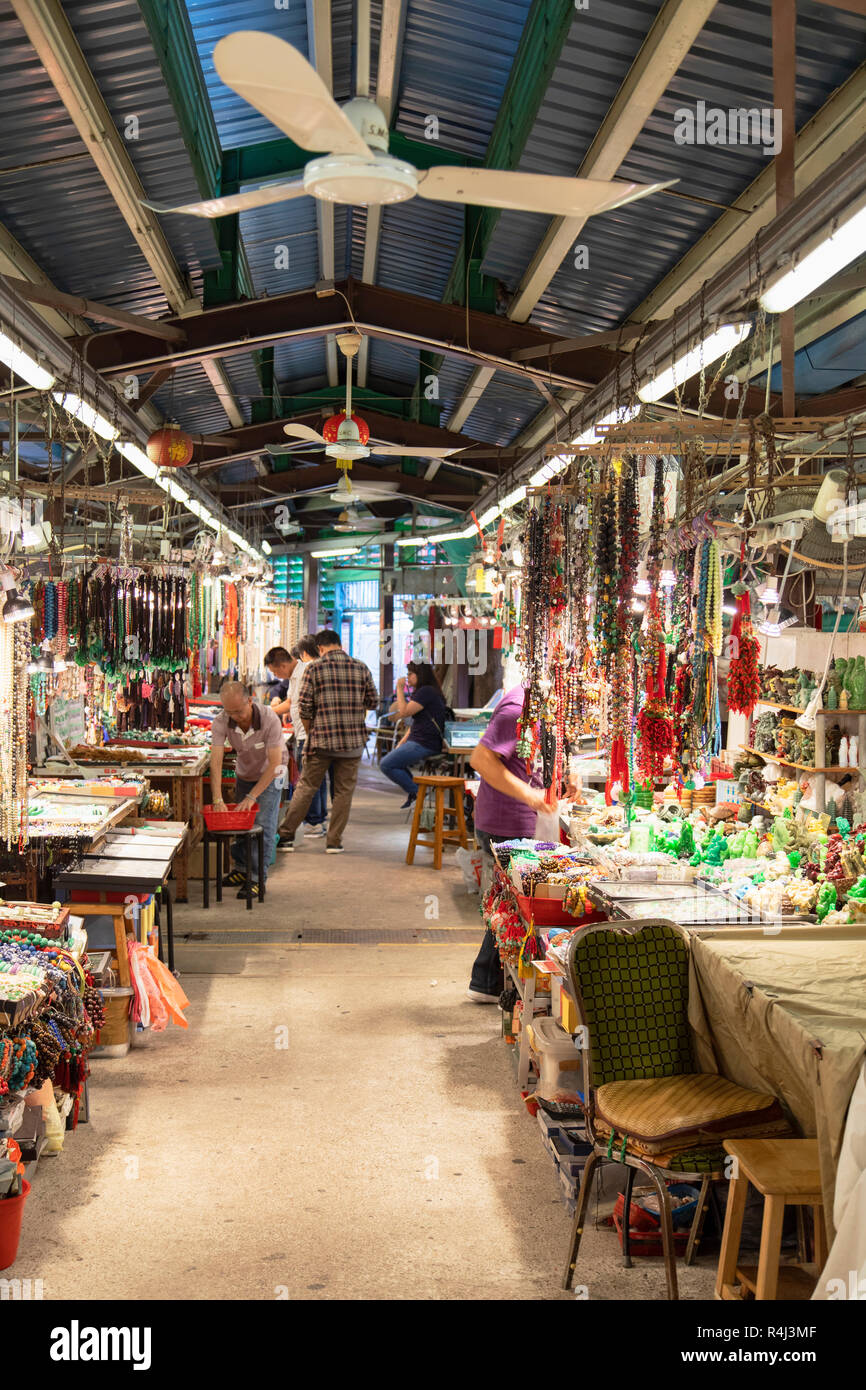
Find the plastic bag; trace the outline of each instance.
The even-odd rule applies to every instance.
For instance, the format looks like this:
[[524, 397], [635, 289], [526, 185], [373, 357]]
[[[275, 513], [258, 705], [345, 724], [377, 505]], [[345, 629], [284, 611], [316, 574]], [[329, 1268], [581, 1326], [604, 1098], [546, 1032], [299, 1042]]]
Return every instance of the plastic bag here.
[[535, 840], [557, 844], [561, 843], [560, 830], [560, 821], [558, 811], [554, 809], [537, 813], [535, 832]]
[[479, 850], [470, 850], [460, 847], [456, 852], [455, 858], [461, 869], [467, 892], [471, 894], [480, 893], [482, 866], [482, 857]]
[[156, 955], [154, 950], [147, 948], [149, 957], [148, 964], [172, 1021], [179, 1026], [185, 1028], [189, 1026], [183, 1012], [190, 1002], [177, 979], [168, 968]]
[[135, 993], [132, 1017], [144, 1027], [150, 1027], [156, 1032], [164, 1030], [168, 1025], [169, 1015], [158, 986], [152, 975], [150, 964], [149, 948], [139, 943], [130, 941], [128, 946], [131, 978]]
[[43, 1108], [45, 1131], [45, 1142], [43, 1152], [47, 1154], [56, 1154], [62, 1151], [65, 1134], [65, 1127], [60, 1117], [55, 1097], [52, 1090], [50, 1104]]

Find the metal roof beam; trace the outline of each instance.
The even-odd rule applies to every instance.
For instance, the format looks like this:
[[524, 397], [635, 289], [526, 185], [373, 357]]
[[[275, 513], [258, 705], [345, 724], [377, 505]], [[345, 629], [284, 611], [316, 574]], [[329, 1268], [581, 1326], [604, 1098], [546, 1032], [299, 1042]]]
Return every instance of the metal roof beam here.
[[[77, 390], [94, 408], [112, 421], [120, 431], [120, 438], [145, 448], [150, 430], [140, 415], [136, 414], [124, 397], [105, 381], [83, 357], [76, 353], [74, 342], [59, 336], [38, 315], [33, 307], [14, 293], [5, 282], [0, 281], [0, 325], [13, 326], [26, 351], [43, 360], [43, 365], [61, 381], [75, 380]], [[225, 526], [228, 520], [214, 496], [195, 478], [191, 476], [184, 481], [188, 491], [202, 502]]]
[[[577, 172], [578, 177], [609, 179], [614, 177], [704, 25], [715, 4], [715, 0], [666, 0], [658, 14], [617, 95]], [[509, 317], [522, 321], [527, 320], [585, 224], [586, 218], [557, 218], [552, 221], [524, 276], [508, 311]]]
[[[519, 324], [499, 317], [348, 279], [337, 284], [333, 296], [319, 297], [314, 290], [218, 307], [181, 320], [167, 320], [184, 328], [186, 345], [157, 344], [145, 335], [121, 329], [88, 337], [88, 361], [109, 374], [201, 360], [210, 356], [226, 357], [294, 338], [300, 339], [350, 330], [354, 322], [360, 331], [401, 344], [419, 344], [443, 354], [458, 356], [525, 379], [542, 378], [549, 386], [584, 389], [595, 385], [623, 356], [604, 346], [564, 352], [540, 365], [514, 362], [509, 354], [517, 348], [556, 345], [560, 339], [528, 324]], [[347, 315], [342, 294], [348, 301], [352, 313]]]
[[215, 196], [221, 173], [221, 151], [218, 133], [187, 9], [183, 0], [137, 0], [159, 63], [203, 199]]
[[[634, 354], [590, 393], [584, 405], [585, 423], [599, 419], [615, 405], [620, 396], [622, 383], [634, 378], [642, 382], [655, 371], [657, 363], [669, 361], [675, 341], [683, 342], [683, 333], [721, 314], [737, 315], [754, 302], [761, 283], [756, 250], [753, 240], [706, 281], [680, 310], [675, 321], [662, 322], [637, 349]], [[777, 266], [803, 246], [809, 237], [841, 215], [866, 192], [866, 135], [808, 187], [761, 233], [761, 266]], [[724, 381], [706, 404], [707, 414], [731, 414], [731, 403], [724, 400]], [[521, 477], [531, 472], [539, 457], [537, 453], [527, 456], [517, 471]], [[689, 381], [686, 399], [697, 404], [697, 380]], [[755, 391], [755, 405], [763, 409], [763, 393]], [[479, 502], [483, 506], [494, 497], [492, 489]], [[747, 401], [745, 408], [751, 415], [754, 407]]]
[[[630, 316], [630, 322], [644, 323], [668, 317], [698, 291], [706, 279], [718, 273], [753, 240], [757, 233], [771, 222], [775, 214], [775, 174], [771, 163], [732, 205], [734, 210], [723, 214]], [[860, 66], [805, 125], [795, 138], [795, 185], [798, 196], [844, 154], [850, 146], [866, 134], [866, 63]], [[797, 312], [795, 346], [801, 347], [866, 309], [866, 294], [824, 305], [817, 321], [803, 305]], [[527, 448], [534, 447], [550, 433], [553, 424], [551, 412], [545, 409], [517, 439]], [[583, 393], [562, 400], [566, 408], [578, 405]]]
[[[333, 93], [333, 61], [331, 0], [306, 0], [306, 14], [309, 60], [329, 92]], [[332, 280], [335, 275], [335, 209], [332, 203], [316, 200], [316, 207], [319, 271], [321, 279]], [[326, 340], [326, 368], [329, 385], [337, 386], [339, 378], [336, 340], [331, 333]]]
[[[545, 0], [532, 6], [516, 55], [484, 160], [485, 166], [512, 169], [518, 165], [575, 15], [573, 0]], [[479, 271], [501, 213], [494, 209], [483, 209], [476, 214], [470, 236], [465, 234], [455, 257], [444, 298], [472, 302], [471, 283], [467, 276], [467, 244], [471, 262]], [[489, 367], [479, 366], [473, 373], [448, 421], [449, 429], [461, 430], [495, 374]]]
[[[575, 16], [574, 0], [536, 0], [530, 9], [512, 66], [483, 163], [484, 167], [514, 170], [518, 165]], [[479, 217], [469, 245], [470, 259], [481, 263], [501, 213], [499, 209], [485, 208], [479, 210]], [[444, 298], [458, 298], [462, 303], [466, 272], [467, 240], [465, 235], [456, 255]]]
[[[735, 211], [723, 213], [701, 238], [630, 316], [634, 322], [668, 317], [697, 290], [705, 279], [720, 270], [754, 238], [758, 231], [772, 221], [775, 215], [775, 172], [771, 162], [733, 204]], [[833, 94], [825, 104], [804, 126], [795, 139], [795, 187], [798, 195], [804, 191], [866, 133], [866, 66], [865, 62]]]
[[[140, 9], [154, 48], [202, 197], [216, 197], [222, 170], [221, 146], [187, 8], [183, 0], [139, 0]], [[205, 365], [205, 370], [229, 422], [232, 426], [244, 423], [241, 410], [222, 365], [215, 361]], [[253, 293], [240, 235], [236, 238], [234, 273], [242, 292]], [[225, 260], [218, 230], [214, 227], [215, 240]]]
[[[13, 236], [4, 225], [0, 224], [0, 274], [17, 279], [23, 279], [48, 291], [53, 291], [55, 287], [42, 269]], [[40, 305], [37, 310], [46, 323], [62, 337], [90, 334], [90, 326], [78, 315], [62, 311], [47, 305]]]
[[182, 315], [197, 312], [199, 306], [177, 264], [166, 239], [153, 214], [142, 206], [146, 194], [104, 100], [78, 44], [72, 28], [58, 0], [12, 0], [14, 10], [38, 56], [162, 290], [172, 310]]
[[[405, 7], [402, 0], [383, 0], [380, 27], [378, 69], [376, 88], [376, 103], [383, 112], [387, 126], [391, 125], [398, 91], [400, 51], [405, 20]], [[368, 283], [375, 283], [383, 210], [381, 206], [367, 208], [363, 262], [361, 279]], [[361, 387], [367, 384], [369, 345], [365, 337], [359, 350], [357, 366], [357, 382]]]
[[[666, 0], [576, 174], [580, 177], [610, 180], [616, 173], [715, 5], [715, 0]], [[586, 218], [553, 218], [508, 309], [508, 318], [525, 323], [585, 224]], [[467, 385], [449, 422], [456, 428], [462, 428], [493, 376], [478, 370]]]

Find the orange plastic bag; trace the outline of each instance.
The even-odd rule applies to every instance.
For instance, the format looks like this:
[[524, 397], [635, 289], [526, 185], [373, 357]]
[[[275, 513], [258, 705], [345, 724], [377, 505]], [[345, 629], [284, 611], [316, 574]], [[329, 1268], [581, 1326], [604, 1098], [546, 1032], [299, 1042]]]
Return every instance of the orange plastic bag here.
[[173, 1022], [184, 1029], [189, 1026], [183, 1012], [190, 1002], [177, 979], [168, 968], [156, 955], [152, 948], [148, 948], [148, 965]]

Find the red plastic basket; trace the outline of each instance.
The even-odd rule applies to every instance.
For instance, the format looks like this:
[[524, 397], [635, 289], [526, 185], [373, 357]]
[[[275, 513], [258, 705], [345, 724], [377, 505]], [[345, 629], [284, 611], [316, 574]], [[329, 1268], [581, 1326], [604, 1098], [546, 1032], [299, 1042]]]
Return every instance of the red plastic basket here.
[[517, 899], [524, 919], [528, 922], [531, 918], [538, 927], [588, 925], [593, 922], [605, 920], [604, 915], [599, 912], [591, 911], [579, 918], [573, 917], [567, 910], [562, 900], [533, 897], [518, 894]]
[[217, 811], [212, 807], [202, 807], [203, 815], [208, 829], [213, 831], [250, 830], [254, 824], [258, 808], [258, 802], [249, 811], [241, 811], [235, 810]]

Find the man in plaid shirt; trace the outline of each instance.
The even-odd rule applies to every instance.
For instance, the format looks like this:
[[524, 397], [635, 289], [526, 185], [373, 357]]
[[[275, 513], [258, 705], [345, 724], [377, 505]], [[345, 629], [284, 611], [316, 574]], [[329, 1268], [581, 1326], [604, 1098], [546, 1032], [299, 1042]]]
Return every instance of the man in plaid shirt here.
[[365, 711], [377, 708], [378, 696], [368, 666], [344, 653], [336, 632], [324, 630], [314, 637], [320, 653], [319, 659], [308, 664], [300, 685], [298, 705], [307, 736], [302, 774], [292, 796], [289, 813], [282, 827], [282, 848], [294, 850], [294, 835], [330, 766], [334, 770], [333, 804], [328, 827], [326, 853], [343, 853], [342, 834], [348, 820], [359, 768], [367, 738]]

